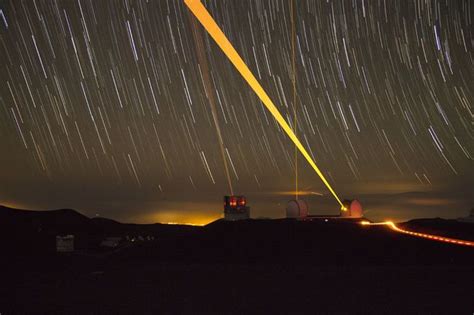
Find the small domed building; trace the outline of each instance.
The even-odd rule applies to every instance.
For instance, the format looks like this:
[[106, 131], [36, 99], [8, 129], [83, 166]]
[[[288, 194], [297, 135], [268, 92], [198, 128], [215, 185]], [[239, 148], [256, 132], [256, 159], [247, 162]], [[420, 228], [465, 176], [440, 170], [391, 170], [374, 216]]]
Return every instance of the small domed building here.
[[361, 203], [356, 199], [352, 200], [344, 200], [343, 203], [343, 207], [341, 210], [341, 217], [354, 218], [361, 218], [363, 215], [363, 211]]
[[309, 212], [308, 208], [308, 204], [302, 199], [299, 199], [295, 200], [290, 200], [287, 205], [286, 210], [286, 217], [289, 218], [305, 218], [307, 217]]

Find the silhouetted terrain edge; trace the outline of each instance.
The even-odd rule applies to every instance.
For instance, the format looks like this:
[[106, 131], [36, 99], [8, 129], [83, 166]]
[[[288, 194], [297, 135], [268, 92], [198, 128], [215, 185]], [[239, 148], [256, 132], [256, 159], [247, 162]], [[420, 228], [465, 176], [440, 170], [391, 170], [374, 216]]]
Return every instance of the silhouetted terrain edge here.
[[[283, 219], [273, 220], [216, 221], [203, 227], [197, 227], [154, 224], [146, 225], [124, 224], [104, 218], [88, 218], [72, 210], [63, 210], [39, 212], [17, 210], [0, 207], [0, 234], [2, 242], [2, 260], [0, 264], [0, 313], [65, 314], [112, 314], [201, 313], [236, 314], [249, 313], [350, 313], [397, 314], [418, 313], [469, 314], [473, 311], [474, 252], [472, 248], [431, 241], [397, 233], [384, 226], [363, 226], [353, 221], [336, 220], [307, 222]], [[99, 241], [107, 236], [143, 236], [149, 234], [156, 236], [152, 241], [135, 242], [106, 252], [94, 250]], [[406, 229], [434, 228], [445, 233], [471, 233], [460, 229], [456, 222], [436, 219], [432, 220], [415, 220], [404, 223]], [[54, 247], [56, 234], [74, 234], [78, 246], [73, 253], [56, 253]]]

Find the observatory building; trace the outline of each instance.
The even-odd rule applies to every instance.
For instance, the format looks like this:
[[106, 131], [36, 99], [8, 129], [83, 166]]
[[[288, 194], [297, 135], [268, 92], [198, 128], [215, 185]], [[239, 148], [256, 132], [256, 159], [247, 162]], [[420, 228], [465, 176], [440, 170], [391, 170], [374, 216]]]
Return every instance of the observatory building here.
[[334, 219], [359, 219], [363, 217], [363, 212], [361, 204], [357, 199], [351, 200], [343, 200], [343, 206], [341, 209], [339, 214], [335, 215], [310, 215], [308, 205], [306, 201], [302, 199], [298, 199], [296, 200], [290, 200], [287, 205], [286, 210], [286, 218], [308, 221], [319, 220], [324, 220], [326, 221]]
[[363, 217], [363, 213], [361, 203], [356, 199], [352, 200], [345, 200], [344, 199], [343, 204], [345, 211], [341, 208], [341, 217], [348, 218], [361, 218]]
[[306, 218], [308, 215], [308, 206], [306, 202], [302, 199], [298, 199], [296, 200], [290, 200], [287, 205], [286, 210], [286, 217], [289, 218]]
[[250, 218], [250, 208], [245, 204], [247, 204], [245, 196], [224, 196], [224, 219], [228, 221], [244, 220]]

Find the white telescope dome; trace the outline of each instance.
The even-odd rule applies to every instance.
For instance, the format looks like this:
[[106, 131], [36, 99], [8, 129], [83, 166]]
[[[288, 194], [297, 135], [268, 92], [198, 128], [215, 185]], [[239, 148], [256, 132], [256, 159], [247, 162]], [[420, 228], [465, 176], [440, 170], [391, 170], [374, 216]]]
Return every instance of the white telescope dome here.
[[308, 215], [308, 207], [307, 203], [303, 200], [301, 199], [297, 199], [299, 200], [292, 200], [288, 202], [286, 209], [286, 217], [289, 218], [298, 218], [307, 217]]

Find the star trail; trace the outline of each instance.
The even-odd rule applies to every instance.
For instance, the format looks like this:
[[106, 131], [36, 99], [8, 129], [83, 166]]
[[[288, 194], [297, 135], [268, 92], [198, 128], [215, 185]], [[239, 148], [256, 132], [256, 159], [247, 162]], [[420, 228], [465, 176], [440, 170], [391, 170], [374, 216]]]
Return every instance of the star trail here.
[[[253, 196], [256, 215], [280, 216], [283, 210], [271, 198], [272, 192], [294, 190], [294, 145], [217, 45], [194, 19], [183, 1], [61, 1], [42, 1], [0, 1], [0, 202], [39, 207], [75, 207], [88, 212], [137, 221], [165, 220], [160, 215], [220, 217], [222, 195], [228, 193], [227, 172], [235, 192]], [[202, 1], [292, 129], [296, 105], [298, 138], [331, 184], [342, 195], [413, 192], [436, 193], [437, 198], [463, 197], [460, 205], [440, 202], [446, 208], [435, 210], [445, 216], [461, 215], [473, 202], [474, 111], [473, 6], [470, 0], [440, 1], [295, 1], [295, 28], [296, 104], [293, 95], [291, 1], [239, 1]], [[322, 205], [329, 192], [300, 155], [298, 165], [298, 184], [301, 190], [313, 191]], [[373, 211], [382, 217], [398, 215], [374, 204]], [[201, 48], [200, 58], [196, 43], [201, 40]], [[410, 216], [420, 215], [415, 206]], [[214, 116], [209, 102], [216, 104]], [[222, 135], [216, 132], [216, 118]], [[318, 208], [318, 199], [313, 199], [314, 208]], [[259, 196], [266, 201], [258, 204]]]

